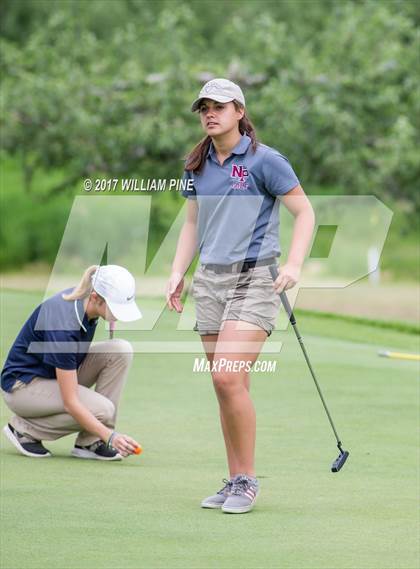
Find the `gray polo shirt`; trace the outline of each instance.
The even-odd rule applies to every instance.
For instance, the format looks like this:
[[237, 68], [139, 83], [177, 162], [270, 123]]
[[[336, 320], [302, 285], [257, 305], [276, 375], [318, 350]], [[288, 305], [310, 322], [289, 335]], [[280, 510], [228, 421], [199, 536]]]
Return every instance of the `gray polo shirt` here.
[[200, 258], [201, 263], [229, 264], [243, 260], [263, 259], [280, 255], [279, 238], [279, 208], [280, 202], [276, 197], [286, 194], [300, 183], [287, 158], [274, 149], [259, 143], [255, 152], [253, 152], [250, 138], [245, 133], [222, 166], [218, 161], [214, 147], [211, 143], [203, 169], [199, 174], [184, 170], [183, 179], [193, 179], [193, 189], [181, 191], [184, 197], [198, 200], [198, 234]]

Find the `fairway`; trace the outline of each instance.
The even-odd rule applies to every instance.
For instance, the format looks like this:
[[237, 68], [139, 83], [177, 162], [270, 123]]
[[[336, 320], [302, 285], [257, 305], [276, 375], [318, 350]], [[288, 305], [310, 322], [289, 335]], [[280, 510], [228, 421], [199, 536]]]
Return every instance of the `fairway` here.
[[[291, 326], [287, 332], [275, 332], [269, 341], [284, 341], [282, 352], [260, 356], [277, 362], [277, 372], [252, 374], [252, 393], [257, 412], [257, 473], [262, 488], [256, 509], [248, 515], [234, 516], [199, 508], [200, 500], [221, 487], [221, 479], [227, 475], [216, 401], [208, 374], [192, 372], [195, 354], [136, 354], [120, 408], [118, 429], [140, 440], [144, 453], [117, 463], [101, 463], [70, 458], [73, 436], [46, 445], [55, 456], [41, 461], [20, 456], [1, 434], [1, 568], [6, 569], [240, 569], [418, 569], [418, 458], [419, 363], [378, 358], [378, 349], [419, 352], [419, 338], [409, 333], [301, 314], [297, 323], [336, 425], [350, 456], [342, 471], [333, 475], [329, 469], [337, 454], [336, 443]], [[42, 299], [41, 293], [2, 292], [1, 362], [27, 315]], [[176, 314], [164, 314], [150, 337], [197, 341], [194, 332], [175, 332]], [[116, 335], [140, 342], [148, 333], [121, 332]], [[2, 402], [2, 427], [11, 414]], [[155, 300], [142, 301], [139, 306], [145, 311]], [[95, 338], [105, 337], [104, 329]]]

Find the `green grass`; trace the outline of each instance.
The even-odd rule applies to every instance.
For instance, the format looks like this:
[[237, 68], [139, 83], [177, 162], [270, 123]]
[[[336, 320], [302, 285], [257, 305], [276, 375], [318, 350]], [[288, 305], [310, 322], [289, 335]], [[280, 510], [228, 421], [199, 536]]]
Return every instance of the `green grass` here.
[[[257, 469], [262, 488], [258, 506], [250, 515], [230, 516], [197, 507], [202, 498], [220, 487], [220, 479], [227, 474], [214, 394], [207, 374], [192, 374], [192, 359], [196, 354], [136, 354], [120, 409], [118, 428], [138, 438], [144, 447], [143, 455], [112, 464], [85, 462], [68, 457], [74, 437], [67, 437], [48, 445], [55, 457], [38, 461], [20, 457], [2, 437], [1, 456], [1, 569], [228, 569], [235, 567], [246, 569], [417, 569], [419, 565], [418, 542], [418, 384], [418, 363], [378, 358], [377, 351], [383, 348], [418, 351], [418, 337], [407, 332], [299, 313], [298, 324], [344, 445], [352, 453], [344, 469], [336, 475], [328, 471], [337, 454], [332, 433], [292, 330], [273, 333], [272, 340], [285, 342], [280, 354], [263, 356], [277, 361], [277, 373], [253, 374], [252, 391], [258, 414]], [[42, 299], [40, 294], [3, 292], [2, 304], [3, 324], [1, 342], [2, 359], [29, 311]], [[153, 332], [127, 332], [124, 336], [131, 339], [174, 338], [175, 314], [164, 315]], [[179, 339], [196, 340], [194, 333], [179, 331]], [[11, 414], [3, 404], [2, 415], [3, 424]], [[156, 301], [143, 301], [142, 308], [149, 310]]]

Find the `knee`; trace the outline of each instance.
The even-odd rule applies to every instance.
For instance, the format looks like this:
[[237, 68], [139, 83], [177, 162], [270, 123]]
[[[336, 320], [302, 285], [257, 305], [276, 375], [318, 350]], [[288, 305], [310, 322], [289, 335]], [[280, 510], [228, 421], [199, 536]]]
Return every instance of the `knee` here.
[[105, 397], [102, 397], [100, 404], [95, 413], [96, 418], [104, 424], [108, 424], [112, 423], [115, 415], [115, 410], [116, 412], [115, 406], [112, 401]]
[[219, 396], [228, 398], [234, 395], [244, 388], [243, 383], [243, 379], [241, 375], [242, 374], [223, 371], [217, 371], [212, 374], [213, 384], [217, 394]]
[[133, 356], [133, 348], [130, 342], [126, 340], [122, 339], [112, 339], [111, 342], [111, 352], [115, 358], [125, 360], [129, 363], [131, 363]]

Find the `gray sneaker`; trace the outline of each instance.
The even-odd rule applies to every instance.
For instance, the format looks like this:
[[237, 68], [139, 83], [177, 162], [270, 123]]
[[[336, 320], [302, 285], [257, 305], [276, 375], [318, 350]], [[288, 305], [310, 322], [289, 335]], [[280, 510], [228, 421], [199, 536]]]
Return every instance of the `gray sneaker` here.
[[75, 445], [71, 453], [71, 455], [78, 458], [89, 459], [94, 459], [108, 461], [122, 460], [123, 457], [112, 447], [109, 448], [102, 440], [99, 440], [94, 443], [90, 445], [86, 446]]
[[34, 439], [27, 435], [20, 433], [9, 424], [7, 424], [3, 429], [4, 434], [20, 453], [26, 456], [37, 458], [50, 457], [51, 453], [43, 446], [41, 441]]
[[214, 495], [208, 497], [201, 502], [201, 508], [208, 508], [212, 509], [221, 508], [227, 498], [230, 494], [231, 489], [233, 484], [232, 480], [223, 479], [225, 486]]
[[222, 511], [226, 513], [245, 513], [251, 511], [254, 505], [259, 491], [259, 485], [257, 479], [243, 474], [238, 474], [233, 480], [232, 488], [230, 494], [224, 502], [222, 506]]

